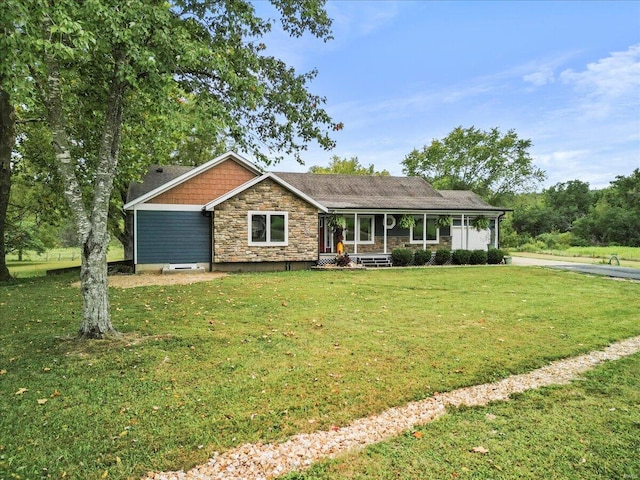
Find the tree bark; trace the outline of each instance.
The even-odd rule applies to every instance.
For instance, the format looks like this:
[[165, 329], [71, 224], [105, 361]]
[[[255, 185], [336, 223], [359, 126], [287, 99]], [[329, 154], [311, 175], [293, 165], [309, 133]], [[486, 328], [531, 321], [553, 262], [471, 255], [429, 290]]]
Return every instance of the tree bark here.
[[65, 186], [64, 195], [74, 218], [81, 246], [82, 257], [81, 274], [81, 289], [83, 301], [82, 317], [79, 333], [79, 338], [101, 338], [117, 334], [111, 323], [108, 289], [107, 268], [107, 250], [109, 242], [108, 223], [109, 201], [116, 171], [122, 121], [122, 113], [126, 84], [118, 78], [118, 65], [116, 61], [107, 102], [107, 112], [98, 154], [98, 165], [93, 185], [93, 195], [90, 212], [86, 207], [79, 181], [76, 176], [62, 106], [62, 94], [59, 65], [54, 58], [49, 57], [46, 96], [47, 115], [52, 134], [58, 172]]
[[0, 88], [0, 281], [9, 281], [13, 279], [6, 264], [5, 235], [5, 227], [6, 215], [10, 197], [11, 181], [11, 157], [15, 142], [15, 112], [13, 106], [10, 101], [8, 93]]

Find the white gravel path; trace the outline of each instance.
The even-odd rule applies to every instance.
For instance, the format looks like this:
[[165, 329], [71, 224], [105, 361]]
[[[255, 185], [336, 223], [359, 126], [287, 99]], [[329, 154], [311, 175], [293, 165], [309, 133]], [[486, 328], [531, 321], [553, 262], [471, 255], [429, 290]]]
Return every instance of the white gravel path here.
[[437, 394], [430, 398], [387, 410], [378, 415], [356, 420], [350, 425], [332, 430], [297, 435], [281, 444], [246, 444], [221, 454], [214, 454], [207, 464], [196, 467], [186, 472], [150, 472], [143, 480], [263, 480], [272, 479], [294, 470], [301, 470], [322, 459], [363, 448], [371, 444], [399, 435], [417, 425], [425, 424], [444, 414], [447, 406], [481, 406], [493, 401], [508, 399], [511, 394], [554, 384], [566, 384], [581, 374], [606, 361], [616, 360], [640, 351], [640, 336], [615, 343], [602, 350], [555, 362], [525, 374], [514, 375], [497, 382], [458, 389], [447, 393]]

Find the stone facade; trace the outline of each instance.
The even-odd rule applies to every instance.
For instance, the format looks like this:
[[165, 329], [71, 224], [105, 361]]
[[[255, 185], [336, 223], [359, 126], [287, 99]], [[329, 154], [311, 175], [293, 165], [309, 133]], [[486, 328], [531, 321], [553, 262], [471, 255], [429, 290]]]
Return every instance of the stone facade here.
[[[271, 179], [266, 179], [215, 207], [213, 214], [214, 248], [213, 264], [222, 264], [232, 262], [294, 262], [315, 261], [318, 257], [318, 209], [284, 188]], [[288, 212], [288, 246], [250, 246], [248, 239], [249, 220], [248, 211], [269, 211]]]
[[229, 159], [213, 167], [161, 194], [148, 201], [148, 203], [165, 204], [204, 205], [213, 199], [217, 198], [254, 178], [256, 174], [233, 160]]
[[[422, 250], [424, 244], [411, 244], [408, 236], [387, 236], [387, 253], [391, 253], [395, 249], [400, 248], [404, 248], [412, 250]], [[358, 254], [373, 253], [381, 254], [384, 250], [384, 238], [381, 236], [376, 236], [374, 240], [375, 244], [358, 244]], [[426, 243], [426, 249], [434, 252], [437, 250], [442, 248], [451, 249], [451, 237], [440, 235], [438, 244]], [[354, 253], [354, 244], [347, 244], [348, 253]]]

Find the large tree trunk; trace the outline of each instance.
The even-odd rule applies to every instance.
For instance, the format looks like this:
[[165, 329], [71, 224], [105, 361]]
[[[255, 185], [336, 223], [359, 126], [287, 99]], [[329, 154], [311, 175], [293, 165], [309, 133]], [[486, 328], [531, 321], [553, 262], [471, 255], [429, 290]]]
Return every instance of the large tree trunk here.
[[110, 307], [108, 294], [107, 259], [108, 235], [106, 239], [93, 236], [93, 230], [82, 245], [81, 286], [83, 301], [83, 307], [81, 323], [79, 334], [80, 338], [103, 338], [107, 335], [111, 335], [117, 333], [111, 324], [110, 313]]
[[0, 281], [8, 281], [12, 279], [6, 263], [5, 238], [5, 227], [6, 215], [10, 197], [11, 181], [11, 157], [15, 141], [15, 112], [13, 106], [10, 101], [8, 93], [0, 88]]
[[75, 221], [82, 250], [81, 289], [83, 300], [82, 316], [79, 334], [80, 338], [103, 338], [107, 336], [117, 334], [111, 323], [108, 292], [107, 267], [107, 250], [109, 242], [108, 225], [109, 201], [116, 171], [122, 121], [122, 113], [126, 84], [118, 78], [118, 69], [120, 65], [116, 62], [106, 106], [107, 110], [98, 155], [98, 165], [94, 179], [90, 215], [87, 210], [78, 179], [76, 175], [63, 113], [59, 65], [53, 57], [48, 58], [49, 75], [47, 80], [46, 99], [48, 121], [51, 128], [58, 172], [65, 186], [64, 194]]

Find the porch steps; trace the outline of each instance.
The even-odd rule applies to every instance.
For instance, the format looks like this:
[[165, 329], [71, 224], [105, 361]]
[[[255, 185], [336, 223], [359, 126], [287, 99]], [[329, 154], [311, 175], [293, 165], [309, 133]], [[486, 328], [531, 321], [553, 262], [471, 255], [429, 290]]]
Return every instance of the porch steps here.
[[371, 257], [359, 256], [358, 259], [360, 264], [368, 268], [373, 267], [373, 268], [384, 267], [391, 267], [392, 263], [389, 257], [383, 257], [379, 256]]

